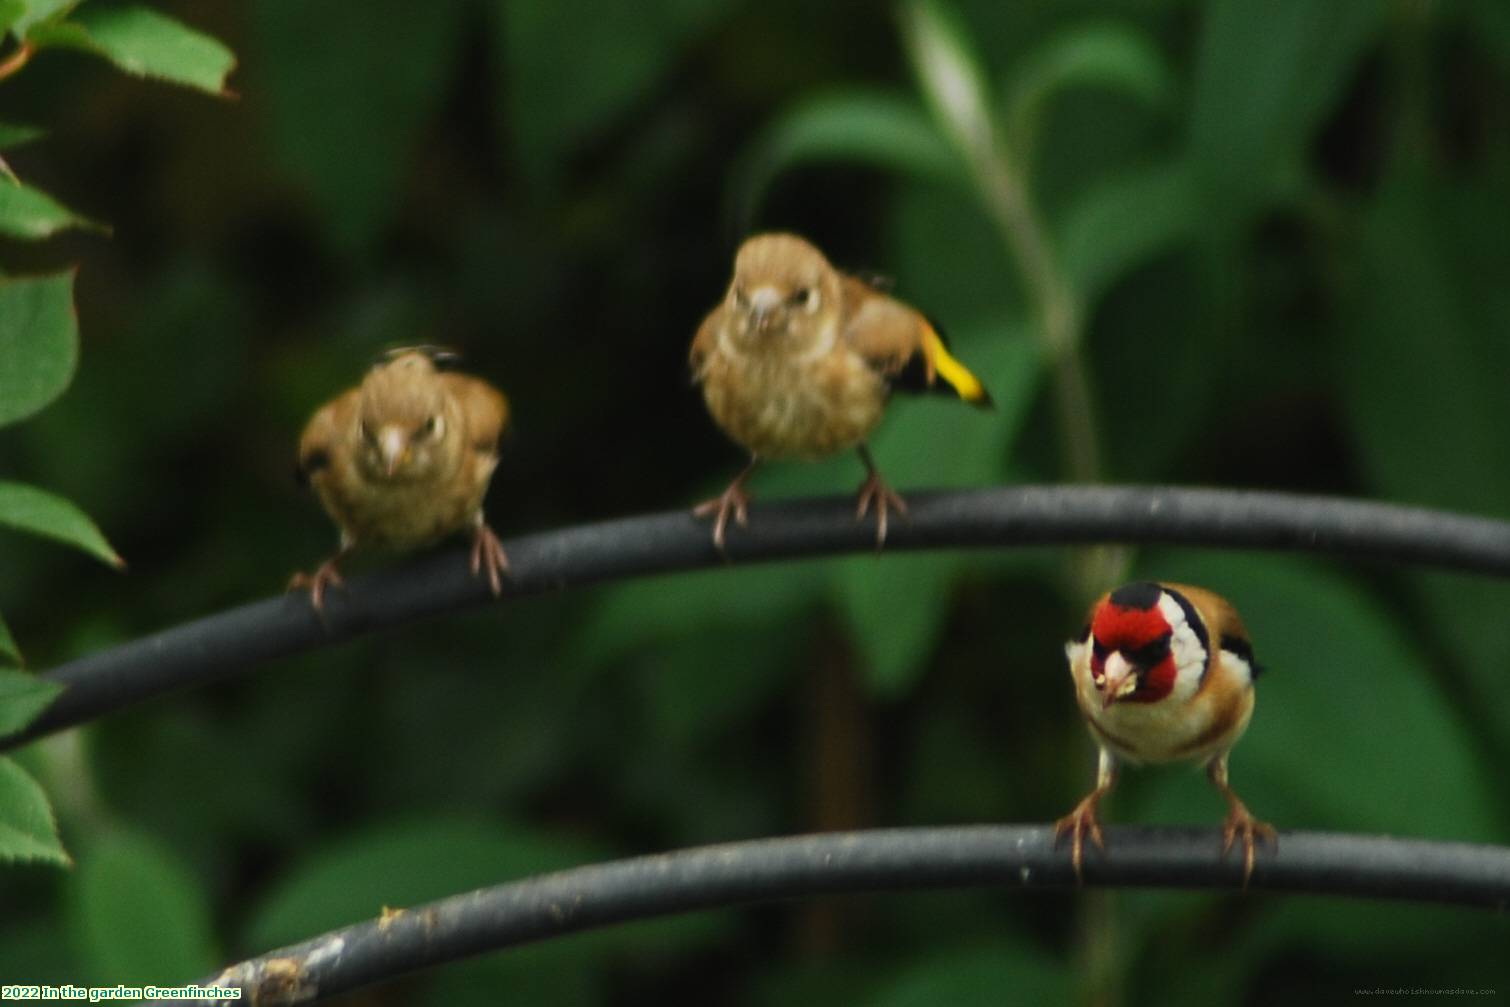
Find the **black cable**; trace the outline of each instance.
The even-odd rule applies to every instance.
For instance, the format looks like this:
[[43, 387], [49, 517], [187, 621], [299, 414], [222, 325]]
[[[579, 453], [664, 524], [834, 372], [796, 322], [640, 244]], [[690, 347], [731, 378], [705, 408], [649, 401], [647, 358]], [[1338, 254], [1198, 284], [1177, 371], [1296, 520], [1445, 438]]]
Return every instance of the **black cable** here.
[[[587, 929], [667, 914], [826, 894], [941, 888], [1065, 889], [1076, 884], [1066, 848], [1055, 848], [1053, 827], [1000, 825], [880, 830], [800, 836], [723, 844], [582, 867], [478, 890], [380, 916], [234, 965], [199, 985], [238, 986], [257, 1004], [308, 1003], [459, 958]], [[1400, 899], [1505, 909], [1510, 900], [1510, 847], [1341, 834], [1281, 833], [1277, 848], [1260, 847], [1249, 890]], [[1220, 833], [1213, 829], [1113, 827], [1106, 829], [1106, 853], [1088, 847], [1083, 878], [1087, 886], [1240, 889], [1242, 869], [1239, 851], [1220, 855]]]
[[[1202, 489], [1095, 486], [1023, 487], [911, 493], [909, 518], [892, 521], [886, 551], [954, 547], [1004, 547], [1103, 542], [1144, 543], [1324, 552], [1510, 576], [1510, 523], [1425, 509], [1315, 496]], [[330, 591], [323, 623], [302, 593], [276, 597], [189, 622], [55, 668], [42, 676], [68, 687], [28, 729], [0, 740], [0, 752], [177, 688], [226, 678], [267, 661], [492, 600], [484, 583], [471, 576], [460, 551], [446, 550], [350, 582], [350, 589]], [[709, 526], [680, 511], [625, 518], [526, 536], [505, 543], [512, 567], [503, 595], [511, 597], [624, 578], [758, 561], [874, 550], [874, 525], [854, 520], [852, 497], [797, 500], [752, 508], [749, 528], [730, 528], [727, 559], [711, 546]]]

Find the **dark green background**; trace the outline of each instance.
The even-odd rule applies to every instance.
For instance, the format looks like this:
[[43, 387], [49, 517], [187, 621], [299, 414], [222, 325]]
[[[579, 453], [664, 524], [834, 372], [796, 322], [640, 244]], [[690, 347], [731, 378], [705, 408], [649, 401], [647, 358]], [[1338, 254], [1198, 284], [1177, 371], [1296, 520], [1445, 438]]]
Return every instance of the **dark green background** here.
[[[77, 264], [83, 355], [74, 388], [46, 413], [0, 437], [0, 469], [67, 495], [93, 515], [131, 565], [125, 576], [38, 541], [4, 538], [0, 608], [36, 668], [269, 594], [330, 551], [333, 529], [291, 481], [292, 448], [305, 417], [392, 342], [448, 342], [511, 396], [517, 419], [487, 509], [503, 536], [688, 503], [718, 488], [740, 465], [686, 380], [685, 345], [723, 289], [736, 240], [751, 226], [799, 229], [846, 266], [879, 268], [945, 324], [1003, 406], [989, 417], [939, 401], [899, 404], [875, 450], [900, 488], [1059, 479], [1064, 466], [1027, 287], [944, 140], [910, 145], [887, 109], [925, 112], [893, 12], [883, 5], [715, 0], [369, 3], [165, 4], [238, 52], [234, 103], [124, 79], [85, 58], [49, 52], [0, 90], [3, 118], [48, 124], [51, 136], [9, 158], [23, 177], [115, 231], [0, 249], [11, 272]], [[1090, 785], [1093, 750], [1074, 709], [1059, 647], [1081, 618], [1067, 551], [859, 558], [664, 578], [526, 601], [320, 652], [102, 722], [24, 758], [52, 793], [77, 868], [0, 871], [0, 977], [38, 982], [168, 981], [398, 905], [560, 866], [698, 843], [840, 827], [1053, 819]], [[1085, 309], [1084, 349], [1107, 478], [1331, 492], [1510, 515], [1510, 10], [1500, 1], [1116, 0], [1013, 4], [962, 2], [959, 20], [1003, 115], [1045, 54], [1106, 32], [1145, 40], [1149, 67], [1065, 81], [1040, 104], [1029, 190]], [[1337, 1002], [1359, 987], [1498, 987], [1510, 984], [1504, 915], [1314, 898], [1130, 892], [1103, 897], [982, 891], [826, 900], [709, 914], [583, 936], [450, 967], [359, 997], [381, 1003], [992, 1003], [1089, 997], [1108, 1003]], [[1510, 587], [1485, 579], [1300, 558], [1170, 550], [1137, 554], [1134, 571], [1209, 584], [1238, 603], [1268, 669], [1252, 730], [1232, 758], [1233, 781], [1255, 812], [1282, 827], [1505, 842], [1510, 821]], [[1132, 772], [1106, 808], [1109, 821], [1219, 822], [1222, 804], [1197, 771]], [[772, 466], [763, 493], [849, 492], [862, 473], [848, 457], [812, 467]], [[822, 113], [824, 143], [798, 142]]]

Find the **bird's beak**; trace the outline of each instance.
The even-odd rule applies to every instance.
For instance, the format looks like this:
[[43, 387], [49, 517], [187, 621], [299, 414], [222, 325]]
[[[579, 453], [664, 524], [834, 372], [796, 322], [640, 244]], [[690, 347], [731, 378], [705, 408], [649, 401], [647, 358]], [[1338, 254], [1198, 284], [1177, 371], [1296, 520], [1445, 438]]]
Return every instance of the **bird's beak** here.
[[388, 426], [381, 430], [379, 436], [379, 448], [386, 476], [392, 477], [401, 463], [405, 460], [408, 450], [408, 437], [402, 429], [396, 426]]
[[770, 327], [778, 309], [782, 303], [782, 296], [775, 287], [765, 285], [756, 288], [751, 292], [749, 302], [753, 326], [758, 331], [765, 331]]
[[1103, 694], [1103, 709], [1109, 708], [1113, 703], [1134, 691], [1137, 686], [1135, 669], [1119, 651], [1113, 651], [1107, 658], [1105, 665], [1105, 678]]

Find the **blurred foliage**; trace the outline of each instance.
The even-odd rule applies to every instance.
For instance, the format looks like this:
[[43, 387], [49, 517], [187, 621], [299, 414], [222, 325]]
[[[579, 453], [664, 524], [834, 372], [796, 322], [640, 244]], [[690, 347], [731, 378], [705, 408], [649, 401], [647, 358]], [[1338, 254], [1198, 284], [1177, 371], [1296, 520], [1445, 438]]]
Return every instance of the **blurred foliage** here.
[[[224, 46], [164, 15], [136, 6], [77, 8], [82, 0], [7, 0], [0, 4], [0, 38], [12, 47], [0, 63], [0, 81], [12, 77], [27, 65], [34, 54], [52, 48], [77, 49], [103, 58], [129, 74], [154, 77], [218, 93], [234, 61]], [[71, 270], [49, 275], [0, 278], [0, 427], [19, 421], [47, 406], [68, 387], [76, 370], [79, 339]], [[125, 565], [90, 518], [65, 498], [23, 483], [0, 480], [0, 527], [46, 537], [75, 547], [117, 568]], [[16, 762], [0, 758], [0, 862], [31, 860], [61, 864], [67, 862], [45, 794]], [[23, 184], [5, 160], [0, 158], [0, 236], [36, 241], [69, 229], [104, 230], [99, 224], [71, 211], [43, 192]], [[21, 662], [22, 655], [6, 624], [0, 619], [0, 733], [16, 732], [45, 707], [59, 688], [4, 669]], [[0, 148], [36, 140], [44, 131], [30, 126], [0, 124]]]
[[[0, 473], [79, 501], [132, 561], [129, 582], [27, 537], [0, 541], [0, 651], [42, 668], [275, 590], [329, 549], [333, 531], [288, 476], [305, 416], [393, 341], [449, 342], [511, 395], [519, 418], [488, 504], [492, 524], [507, 534], [689, 503], [721, 485], [740, 464], [687, 383], [685, 349], [747, 229], [782, 227], [808, 234], [844, 266], [880, 269], [941, 322], [1000, 403], [992, 415], [934, 400], [900, 402], [875, 442], [877, 461], [901, 488], [1061, 479], [1080, 451], [1101, 477], [1336, 492], [1510, 517], [1510, 404], [1500, 387], [1510, 363], [1510, 21], [1500, 0], [1326, 4], [1305, 0], [1101, 0], [865, 6], [660, 0], [634, 5], [475, 0], [346, 8], [285, 0], [209, 5], [159, 5], [240, 55], [236, 103], [207, 102], [114, 76], [99, 62], [44, 52], [0, 88], [0, 123], [47, 123], [45, 143], [7, 124], [0, 147], [24, 183], [0, 194], [0, 256], [20, 278], [0, 284], [0, 352], [14, 352], [8, 313], [44, 311], [73, 264], [83, 350], [69, 394], [46, 408], [74, 370], [0, 369], [0, 418]], [[18, 864], [0, 874], [0, 976], [59, 983], [178, 973], [461, 888], [618, 855], [818, 828], [1053, 819], [1091, 784], [1093, 752], [1074, 708], [1060, 653], [1092, 587], [1068, 550], [872, 557], [710, 572], [544, 597], [306, 656], [240, 681], [158, 702], [0, 761], [0, 805], [44, 783], [78, 865], [71, 873]], [[1505, 988], [1506, 921], [1474, 912], [1308, 898], [1148, 892], [1086, 897], [980, 891], [815, 901], [685, 918], [489, 956], [375, 990], [371, 1002], [494, 1003], [501, 987], [532, 1003], [958, 1003], [1110, 997], [1106, 1002], [1332, 1002], [1358, 986]], [[1131, 558], [1133, 572], [1207, 583], [1239, 604], [1270, 670], [1232, 778], [1257, 814], [1287, 826], [1506, 842], [1510, 827], [1507, 586], [1487, 579], [1288, 557], [1160, 550]], [[1128, 772], [1107, 806], [1110, 821], [1219, 821], [1221, 801], [1196, 771]], [[81, 9], [31, 3], [79, 26], [37, 36], [121, 61], [145, 19], [138, 8], [94, 0]], [[762, 471], [759, 495], [850, 492], [862, 474], [850, 458]], [[16, 672], [0, 681], [0, 703], [41, 705]], [[27, 819], [29, 837], [55, 845], [49, 821]]]

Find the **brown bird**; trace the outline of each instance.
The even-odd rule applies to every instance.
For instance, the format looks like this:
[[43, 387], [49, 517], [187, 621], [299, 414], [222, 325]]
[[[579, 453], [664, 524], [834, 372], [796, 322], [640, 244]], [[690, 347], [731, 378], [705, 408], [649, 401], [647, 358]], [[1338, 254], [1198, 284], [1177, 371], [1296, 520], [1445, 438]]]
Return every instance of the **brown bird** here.
[[1080, 636], [1065, 646], [1078, 704], [1100, 751], [1096, 787], [1057, 826], [1056, 835], [1071, 834], [1072, 864], [1080, 875], [1084, 835], [1104, 849], [1096, 807], [1113, 785], [1118, 761], [1163, 763], [1178, 761], [1203, 761], [1211, 781], [1227, 801], [1228, 812], [1223, 831], [1223, 854], [1241, 837], [1244, 850], [1244, 885], [1252, 874], [1257, 840], [1276, 842], [1275, 829], [1253, 817], [1228, 783], [1228, 756], [1247, 728], [1255, 706], [1254, 681], [1260, 673], [1246, 629], [1233, 607], [1219, 595], [1196, 586], [1144, 581], [1125, 585], [1095, 601]]
[[313, 486], [324, 507], [340, 529], [340, 550], [310, 574], [296, 573], [288, 589], [309, 589], [315, 610], [322, 610], [326, 587], [343, 584], [337, 565], [355, 548], [410, 551], [470, 528], [472, 532], [471, 570], [475, 576], [485, 571], [493, 595], [501, 593], [501, 573], [509, 569], [504, 549], [484, 519], [482, 502], [498, 460], [498, 442], [508, 420], [507, 399], [484, 380], [437, 368], [457, 359], [446, 351], [421, 347], [395, 350], [370, 370], [360, 384], [317, 409], [303, 432], [298, 449], [298, 473]]
[[885, 541], [890, 510], [906, 514], [906, 503], [882, 478], [865, 443], [882, 418], [892, 390], [941, 391], [983, 408], [992, 403], [980, 381], [949, 353], [939, 333], [920, 312], [887, 294], [874, 283], [837, 271], [814, 245], [793, 234], [773, 233], [751, 237], [739, 248], [726, 298], [704, 319], [691, 346], [690, 361], [710, 413], [722, 431], [752, 453], [750, 462], [721, 495], [694, 508], [696, 517], [714, 517], [713, 542], [722, 551], [729, 517], [745, 526], [749, 496], [744, 485], [760, 461], [769, 458], [816, 459], [855, 447], [868, 473], [858, 493], [857, 519], [876, 508], [878, 548]]

